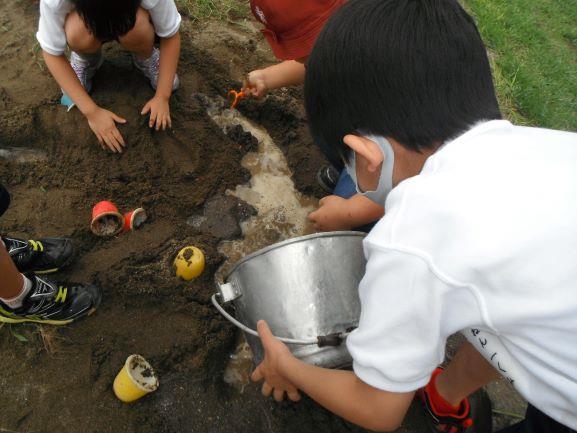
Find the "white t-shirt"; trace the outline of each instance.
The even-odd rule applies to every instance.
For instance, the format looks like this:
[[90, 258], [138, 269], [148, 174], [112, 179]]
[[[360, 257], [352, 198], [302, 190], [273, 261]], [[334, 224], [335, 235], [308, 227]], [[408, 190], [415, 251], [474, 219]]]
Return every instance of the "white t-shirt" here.
[[519, 391], [534, 406], [564, 425], [577, 429], [577, 133], [514, 126], [506, 121], [491, 121], [480, 124], [440, 149], [430, 157], [419, 175], [401, 182], [388, 196], [385, 215], [363, 242], [368, 261], [366, 273], [359, 287], [362, 309], [359, 327], [349, 337], [347, 344], [354, 359], [354, 372], [369, 385], [392, 392], [409, 392], [426, 385], [435, 367], [443, 361], [446, 338], [461, 330], [475, 346]]
[[[71, 12], [74, 8], [73, 4], [68, 0], [40, 0], [40, 16], [38, 30], [36, 36], [39, 43], [43, 50], [52, 55], [60, 55], [64, 54], [67, 44], [64, 29], [64, 25], [67, 14]], [[173, 0], [142, 0], [141, 7], [149, 12], [156, 34], [162, 38], [167, 38], [172, 36], [178, 32], [181, 21], [181, 17]]]

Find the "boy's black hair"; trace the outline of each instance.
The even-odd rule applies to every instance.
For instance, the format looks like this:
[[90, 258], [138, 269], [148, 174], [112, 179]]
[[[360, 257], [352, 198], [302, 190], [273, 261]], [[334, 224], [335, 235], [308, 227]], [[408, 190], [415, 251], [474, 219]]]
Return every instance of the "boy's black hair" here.
[[134, 27], [136, 18], [136, 14], [142, 0], [72, 0], [76, 10], [94, 36], [101, 41], [107, 41], [114, 40], [124, 35]]
[[478, 121], [501, 118], [486, 50], [473, 20], [462, 8], [456, 0], [350, 0], [333, 15], [323, 29], [308, 60], [305, 83], [305, 101], [310, 128], [314, 138], [334, 164], [342, 165], [343, 160], [348, 160], [349, 152], [342, 140], [346, 134], [362, 132], [394, 138], [407, 149], [418, 151], [428, 148], [433, 148], [465, 131]]

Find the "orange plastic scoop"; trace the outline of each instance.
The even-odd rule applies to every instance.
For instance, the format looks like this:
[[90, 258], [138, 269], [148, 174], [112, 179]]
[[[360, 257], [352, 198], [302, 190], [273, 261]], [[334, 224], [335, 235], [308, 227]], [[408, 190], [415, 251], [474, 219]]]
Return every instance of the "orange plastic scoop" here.
[[245, 93], [242, 91], [238, 92], [234, 90], [230, 90], [228, 94], [229, 99], [232, 99], [231, 108], [231, 109], [236, 107], [239, 101], [243, 99], [245, 97]]

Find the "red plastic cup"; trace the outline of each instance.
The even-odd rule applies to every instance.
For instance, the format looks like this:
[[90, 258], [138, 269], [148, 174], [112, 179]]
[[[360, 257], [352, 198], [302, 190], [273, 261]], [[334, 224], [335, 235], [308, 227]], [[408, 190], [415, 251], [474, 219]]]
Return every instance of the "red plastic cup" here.
[[142, 208], [138, 208], [124, 214], [124, 218], [123, 231], [125, 232], [138, 229], [146, 222], [147, 218], [146, 211]]
[[95, 235], [103, 237], [116, 235], [122, 230], [124, 217], [123, 217], [118, 210], [115, 204], [110, 201], [101, 201], [94, 206], [92, 213], [91, 230]]

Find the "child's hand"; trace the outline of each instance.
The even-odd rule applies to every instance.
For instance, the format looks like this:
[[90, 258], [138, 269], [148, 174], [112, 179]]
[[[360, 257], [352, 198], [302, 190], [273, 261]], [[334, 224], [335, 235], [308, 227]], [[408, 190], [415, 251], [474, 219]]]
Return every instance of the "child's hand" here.
[[327, 231], [348, 230], [352, 228], [351, 222], [347, 217], [347, 210], [348, 200], [335, 195], [330, 195], [320, 200], [318, 209], [310, 213], [308, 218], [313, 224], [316, 230], [323, 231]]
[[100, 143], [105, 150], [107, 146], [111, 151], [121, 153], [125, 143], [122, 136], [116, 126], [116, 122], [123, 124], [127, 121], [114, 113], [105, 109], [98, 107], [95, 109], [86, 115], [90, 127], [97, 137]]
[[169, 104], [169, 99], [162, 96], [156, 95], [146, 103], [141, 112], [141, 116], [150, 112], [149, 127], [152, 128], [156, 125], [156, 130], [171, 128], [171, 122]]
[[268, 398], [272, 393], [277, 402], [284, 400], [285, 392], [292, 401], [300, 401], [300, 395], [296, 387], [282, 375], [283, 363], [293, 357], [288, 347], [274, 337], [270, 329], [264, 320], [260, 320], [257, 325], [257, 328], [265, 353], [264, 359], [254, 371], [251, 378], [255, 383], [264, 379], [262, 390], [263, 395]]
[[249, 73], [243, 84], [242, 90], [247, 96], [251, 96], [255, 98], [259, 99], [263, 97], [267, 94], [269, 90], [266, 84], [265, 78], [265, 74], [263, 70], [256, 70]]

